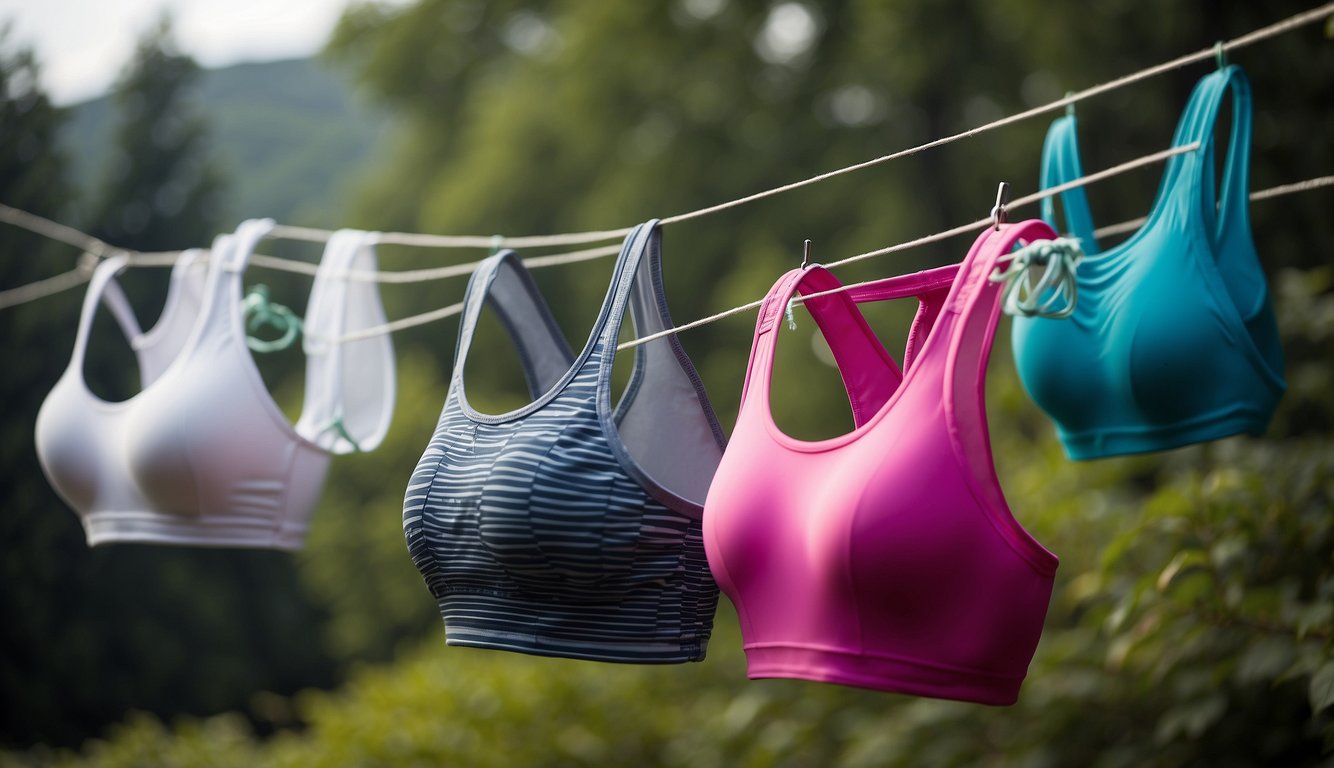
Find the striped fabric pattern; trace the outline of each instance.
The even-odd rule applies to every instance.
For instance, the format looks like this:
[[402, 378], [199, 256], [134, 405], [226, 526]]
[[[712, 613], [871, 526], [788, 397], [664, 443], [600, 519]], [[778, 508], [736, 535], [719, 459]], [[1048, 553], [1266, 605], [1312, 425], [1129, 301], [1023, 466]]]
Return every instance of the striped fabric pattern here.
[[[657, 502], [622, 466], [597, 408], [603, 357], [608, 352], [607, 333], [597, 333], [552, 397], [514, 418], [476, 417], [465, 404], [459, 361], [437, 426], [405, 493], [404, 528], [409, 552], [440, 607], [449, 644], [609, 662], [658, 663], [697, 661], [704, 657], [718, 595], [705, 558], [700, 520]], [[470, 285], [468, 302], [475, 314], [488, 284], [483, 274]], [[619, 328], [620, 320], [607, 311], [618, 291], [613, 289], [600, 322]], [[617, 264], [620, 285], [633, 278], [633, 261]], [[465, 319], [459, 333], [471, 333], [476, 324]]]

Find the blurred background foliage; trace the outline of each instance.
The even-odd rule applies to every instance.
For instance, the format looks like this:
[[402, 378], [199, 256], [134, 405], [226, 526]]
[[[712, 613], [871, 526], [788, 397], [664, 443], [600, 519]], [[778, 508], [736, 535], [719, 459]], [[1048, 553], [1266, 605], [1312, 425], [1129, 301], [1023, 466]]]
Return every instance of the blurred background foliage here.
[[[1307, 765], [1329, 760], [1334, 747], [1334, 440], [1334, 275], [1328, 190], [1253, 205], [1254, 234], [1276, 297], [1290, 388], [1268, 434], [1144, 456], [1071, 464], [1015, 379], [1002, 327], [988, 382], [991, 430], [1002, 485], [1019, 520], [1062, 559], [1046, 630], [1017, 706], [992, 708], [790, 681], [746, 681], [734, 615], [725, 600], [708, 660], [684, 667], [634, 668], [443, 648], [436, 610], [404, 551], [399, 514], [404, 484], [434, 424], [448, 379], [455, 327], [451, 320], [396, 334], [399, 398], [390, 438], [374, 453], [338, 458], [301, 554], [84, 546], [77, 521], [43, 482], [30, 441], [38, 405], [65, 365], [80, 299], [78, 290], [3, 313], [3, 388], [0, 643], [0, 762], [21, 765], [966, 765]], [[355, 81], [360, 97], [312, 98], [311, 141], [295, 130], [297, 99], [263, 97], [265, 80], [297, 93], [329, 94], [271, 68], [232, 90], [236, 114], [254, 115], [248, 151], [181, 106], [161, 115], [197, 130], [190, 168], [217, 168], [220, 202], [197, 207], [203, 226], [145, 222], [163, 248], [200, 245], [269, 199], [284, 222], [414, 231], [523, 234], [613, 228], [726, 200], [953, 133], [1240, 34], [1309, 7], [1307, 3], [1215, 2], [1035, 4], [1018, 0], [852, 0], [820, 3], [690, 0], [619, 3], [424, 0], [402, 7], [357, 6], [346, 14], [322, 61], [336, 82]], [[663, 267], [673, 314], [682, 321], [754, 299], [799, 258], [803, 237], [823, 262], [931, 233], [984, 215], [1002, 178], [1022, 194], [1034, 188], [1045, 119], [1037, 119], [666, 230]], [[1254, 190], [1334, 170], [1333, 27], [1312, 26], [1234, 53], [1255, 86]], [[37, 90], [31, 57], [6, 44], [0, 62], [0, 201], [106, 232], [98, 206], [116, 175], [74, 168], [59, 136], [65, 116]], [[1203, 63], [1079, 104], [1085, 167], [1094, 171], [1165, 147]], [[846, 406], [807, 317], [780, 347], [774, 409], [783, 428], [810, 439], [848, 430]], [[754, 319], [746, 314], [682, 335], [726, 426], [733, 420]], [[599, 307], [609, 259], [535, 273], [576, 349]], [[0, 285], [14, 286], [68, 268], [70, 251], [0, 226]], [[1100, 224], [1144, 214], [1160, 167], [1099, 183], [1089, 194]], [[86, 369], [94, 384], [125, 397], [137, 388], [128, 350], [106, 328]], [[962, 257], [965, 238], [839, 270], [845, 282], [902, 272]], [[512, 355], [503, 351], [468, 371], [471, 391], [486, 391], [495, 409], [523, 396]], [[458, 301], [462, 280], [384, 288], [390, 316], [399, 317]], [[289, 414], [300, 410], [300, 355], [262, 361], [265, 376]], [[382, 248], [386, 268], [471, 261], [481, 253]], [[144, 83], [169, 38], [149, 38], [117, 90], [122, 104]], [[894, 304], [867, 313], [897, 354], [909, 313]], [[125, 276], [149, 323], [160, 304], [160, 273]], [[280, 300], [300, 310], [308, 281], [254, 269]], [[150, 206], [181, 177], [170, 169], [148, 184]], [[135, 114], [101, 107], [132, 145]], [[268, 252], [316, 260], [318, 249], [274, 242]], [[494, 322], [478, 343], [504, 346]], [[152, 163], [128, 162], [127, 174], [149, 176]], [[88, 155], [114, 167], [115, 148]], [[290, 175], [259, 172], [289, 160]]]

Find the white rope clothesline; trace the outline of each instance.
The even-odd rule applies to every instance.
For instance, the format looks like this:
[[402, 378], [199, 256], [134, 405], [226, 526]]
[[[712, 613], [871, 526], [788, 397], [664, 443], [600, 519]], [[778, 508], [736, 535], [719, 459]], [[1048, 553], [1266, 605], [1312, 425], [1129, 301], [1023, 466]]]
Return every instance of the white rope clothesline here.
[[[1065, 96], [1045, 104], [966, 130], [899, 151], [722, 203], [661, 219], [663, 224], [672, 224], [722, 211], [968, 138], [1075, 104], [1080, 101], [1145, 80], [1170, 71], [1248, 46], [1334, 15], [1334, 3], [1328, 3], [1233, 39]], [[417, 233], [387, 232], [381, 234], [380, 243], [428, 247], [545, 247], [600, 242], [623, 238], [632, 228], [627, 228], [564, 234], [514, 237], [471, 235], [437, 235]], [[62, 225], [54, 225], [64, 231], [49, 236], [101, 256], [117, 250], [102, 241]], [[325, 242], [334, 232], [325, 229], [279, 225], [272, 230], [271, 236], [315, 242]], [[0, 210], [0, 220], [12, 221], [5, 210]]]
[[[1197, 144], [1172, 149], [1029, 195], [1018, 198], [1006, 206], [1007, 210], [1023, 207], [1055, 194], [1107, 178], [1156, 161], [1197, 148]], [[408, 317], [326, 341], [344, 343], [372, 338], [381, 334], [423, 325], [460, 314], [464, 304], [458, 303], [422, 314]], [[975, 231], [991, 223], [989, 216], [942, 232], [825, 264], [825, 268], [832, 268], [874, 257], [907, 250]], [[616, 350], [623, 351], [668, 336], [715, 322], [759, 308], [762, 303], [760, 299], [648, 335], [620, 343]], [[1334, 185], [1334, 174], [1273, 187], [1252, 193], [1248, 198], [1252, 201], [1263, 200]], [[1125, 222], [1096, 230], [1099, 236], [1131, 231], [1145, 221], [1141, 219], [1136, 222]], [[793, 298], [795, 303], [860, 287], [864, 283], [856, 283], [821, 292]], [[530, 259], [524, 263], [533, 266]]]
[[[977, 230], [992, 223], [990, 218], [984, 218], [952, 229], [886, 248], [861, 254], [823, 265], [828, 269], [872, 257], [905, 250]], [[764, 303], [761, 299], [659, 332], [624, 342], [617, 346], [618, 351], [630, 349], [645, 343], [683, 331], [698, 327], [759, 308]], [[1334, 185], [1334, 175], [1274, 187], [1252, 193], [1249, 198], [1252, 202]], [[1087, 177], [1020, 198], [1005, 206], [1007, 210], [1024, 206], [1065, 190], [1086, 184], [1096, 179]], [[1098, 237], [1134, 231], [1146, 222], [1146, 216], [1136, 220], [1119, 223], [1095, 230]], [[794, 303], [855, 289], [867, 283], [863, 282], [844, 285], [834, 289], [792, 297]], [[1112, 169], [1100, 173], [1110, 176]]]
[[[702, 217], [922, 152], [1073, 105], [1080, 101], [1142, 81], [1264, 40], [1334, 15], [1334, 2], [1309, 10], [1233, 39], [1080, 91], [1070, 93], [1059, 99], [985, 124], [912, 147], [715, 205], [663, 218], [660, 223], [667, 225]], [[530, 247], [559, 246], [622, 239], [633, 227], [617, 229], [542, 236], [524, 236], [516, 237], [465, 235], [455, 236], [392, 232], [381, 234], [381, 243], [428, 247]], [[332, 234], [330, 230], [283, 226], [273, 229], [276, 236], [315, 241], [326, 241]]]
[[[730, 201], [661, 219], [663, 224], [676, 223], [714, 213], [967, 138], [1073, 104], [1077, 102], [1200, 61], [1235, 50], [1334, 15], [1334, 3], [1329, 3], [1214, 46], [1065, 96], [1055, 101], [955, 134], [900, 151]], [[430, 247], [535, 247], [597, 242], [623, 237], [631, 228], [542, 236], [505, 237], [497, 236], [450, 236], [390, 232], [379, 234], [380, 243]], [[0, 203], [0, 220], [82, 249], [86, 255], [105, 257], [115, 253], [128, 253], [131, 264], [161, 263], [142, 257], [171, 254], [133, 254], [66, 226]], [[80, 266], [63, 274], [0, 293], [0, 310], [78, 286], [89, 279], [92, 270], [86, 260]], [[392, 272], [352, 272], [350, 278], [385, 283], [408, 283], [465, 275], [475, 270], [478, 262], [443, 267]], [[572, 263], [616, 253], [620, 248], [612, 245], [524, 260], [533, 267]], [[256, 254], [251, 259], [256, 265], [313, 276], [316, 267], [308, 263]], [[331, 230], [279, 225], [272, 230], [272, 236], [320, 242], [329, 238]], [[852, 257], [830, 266], [880, 255], [934, 240], [925, 239]], [[1105, 235], [1134, 228], [1140, 222], [1126, 222], [1097, 232]], [[967, 229], [958, 228], [932, 237], [943, 239]], [[435, 319], [450, 316], [441, 309], [426, 314]], [[415, 319], [408, 317], [389, 326]], [[1024, 204], [1016, 200], [1012, 207]]]
[[[1255, 192], [1250, 194], [1249, 200], [1253, 202], [1334, 185], [1334, 176], [1322, 176], [1288, 184], [1280, 185]], [[1094, 231], [1094, 236], [1099, 238], [1114, 235], [1132, 232], [1147, 222], [1147, 217], [1140, 217], [1136, 219], [1102, 227]]]
[[[1018, 199], [1007, 205], [1007, 209], [1019, 207], [1055, 194], [1101, 180], [1179, 155], [1194, 151], [1201, 145], [1198, 141], [1139, 158]], [[390, 327], [400, 330], [446, 318], [461, 312], [463, 304], [457, 304], [419, 315], [411, 316], [386, 324], [365, 329], [325, 341], [336, 343], [344, 343], [372, 338], [387, 332]], [[889, 247], [864, 253], [826, 264], [827, 269], [878, 256], [909, 249], [955, 236], [980, 228], [990, 222], [987, 218]], [[763, 300], [759, 300], [726, 310], [709, 316], [619, 344], [617, 350], [628, 349], [685, 330], [711, 323], [759, 307]], [[531, 267], [531, 260], [524, 263]]]

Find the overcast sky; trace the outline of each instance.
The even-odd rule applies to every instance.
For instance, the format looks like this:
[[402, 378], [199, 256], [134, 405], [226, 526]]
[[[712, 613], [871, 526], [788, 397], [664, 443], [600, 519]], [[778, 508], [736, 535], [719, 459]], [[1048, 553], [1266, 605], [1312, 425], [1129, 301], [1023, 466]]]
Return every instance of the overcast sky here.
[[0, 0], [0, 25], [11, 23], [10, 46], [20, 42], [34, 48], [42, 65], [44, 85], [58, 104], [70, 104], [105, 92], [129, 56], [138, 37], [153, 24], [163, 8], [173, 11], [176, 37], [182, 49], [208, 68], [244, 61], [255, 61], [311, 55], [323, 46], [348, 0]]

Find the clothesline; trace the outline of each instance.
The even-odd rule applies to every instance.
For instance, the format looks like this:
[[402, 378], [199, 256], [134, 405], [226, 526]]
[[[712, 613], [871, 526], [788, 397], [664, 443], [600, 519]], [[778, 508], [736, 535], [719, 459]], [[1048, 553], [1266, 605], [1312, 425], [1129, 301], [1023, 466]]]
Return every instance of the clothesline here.
[[[109, 253], [125, 253], [128, 266], [171, 266], [179, 252], [137, 253], [116, 249], [87, 234], [28, 212], [0, 204], [0, 219], [67, 244], [83, 244], [93, 247], [105, 246]], [[90, 279], [98, 256], [91, 250], [85, 250], [78, 265], [70, 271], [0, 293], [0, 309], [18, 305], [76, 287]], [[396, 272], [351, 271], [347, 276], [351, 279], [386, 282], [416, 282], [472, 273], [481, 262], [477, 261], [448, 267]], [[1194, 143], [1139, 158], [1037, 193], [1035, 199], [1106, 178], [1194, 150], [1199, 144]], [[363, 330], [352, 335], [326, 341], [345, 342], [368, 338], [444, 319], [461, 310], [461, 305], [452, 305]], [[524, 259], [525, 267], [536, 268], [577, 262], [617, 254], [621, 247], [613, 245], [566, 253]], [[858, 255], [827, 265], [833, 267], [947, 238], [981, 225], [970, 224], [906, 243]], [[255, 254], [249, 260], [252, 264], [311, 275], [315, 274], [316, 266], [308, 263]], [[1024, 204], [1029, 198], [1021, 198], [1010, 207]]]
[[[860, 254], [822, 265], [828, 268], [834, 268], [877, 256], [906, 250], [978, 230], [991, 223], [991, 218], [987, 217], [951, 229], [885, 248]], [[764, 302], [760, 299], [655, 333], [618, 344], [617, 351], [626, 350], [663, 337], [705, 325], [759, 308]], [[1019, 198], [1006, 206], [1007, 210], [1022, 207], [1059, 193], [1116, 175], [1130, 169], [1118, 166]], [[1326, 186], [1334, 186], [1334, 176], [1325, 176], [1259, 191], [1250, 195], [1250, 200], [1267, 199]], [[1146, 217], [1133, 221], [1123, 222], [1094, 232], [1099, 236], [1132, 231], [1145, 222]], [[1198, 142], [1134, 161], [1135, 167], [1198, 148]], [[826, 291], [793, 297], [794, 303], [802, 303], [807, 299], [830, 295], [861, 287], [864, 283], [854, 283]]]
[[[660, 223], [669, 225], [719, 212], [922, 152], [1073, 105], [1081, 101], [1199, 62], [1239, 49], [1334, 15], [1334, 2], [1317, 7], [1233, 39], [1080, 91], [1070, 93], [1061, 98], [962, 132], [935, 139], [919, 145], [715, 205], [663, 218]], [[515, 237], [468, 235], [456, 236], [393, 232], [381, 233], [381, 243], [427, 247], [538, 247], [571, 245], [622, 239], [632, 228], [540, 236]], [[303, 227], [278, 226], [273, 231], [274, 235], [291, 239], [325, 241], [333, 231]]]
[[[1171, 157], [1194, 151], [1200, 147], [1198, 141], [1138, 158], [1020, 198], [1007, 205], [1007, 209], [1020, 207], [1061, 192], [1118, 175], [1143, 166], [1163, 161]], [[874, 257], [907, 250], [969, 232], [986, 225], [991, 219], [985, 218], [940, 232], [884, 248], [863, 253], [825, 264], [826, 268], [834, 268]], [[371, 338], [393, 330], [400, 330], [446, 318], [462, 311], [462, 303], [348, 334], [332, 341], [343, 343]], [[650, 341], [710, 323], [757, 308], [763, 303], [761, 299], [652, 334], [619, 344], [617, 350], [628, 349]]]
[[[1080, 101], [1133, 84], [1170, 71], [1242, 48], [1334, 15], [1334, 1], [1214, 46], [1066, 95], [1061, 98], [962, 132], [932, 140], [923, 144], [716, 205], [668, 217], [661, 221], [665, 224], [676, 223], [741, 205], [974, 136], [1033, 117], [1073, 105]], [[631, 228], [521, 237], [467, 235], [457, 236], [394, 232], [381, 233], [381, 243], [428, 247], [542, 247], [598, 242], [623, 238]], [[69, 227], [48, 221], [41, 225], [23, 222], [20, 211], [0, 204], [0, 220], [27, 228], [101, 257], [123, 250]], [[333, 231], [315, 228], [279, 225], [270, 232], [274, 237], [321, 242], [327, 240]]]
[[[661, 219], [664, 224], [676, 223], [745, 204], [976, 135], [1073, 104], [1077, 102], [1200, 61], [1235, 50], [1334, 15], [1334, 3], [1329, 3], [1214, 46], [1074, 93], [1044, 105], [920, 145], [727, 202]], [[430, 247], [533, 247], [595, 242], [623, 237], [630, 229], [624, 229], [542, 236], [509, 237], [493, 236], [447, 236], [392, 232], [380, 234], [380, 243]], [[127, 253], [131, 265], [170, 264], [177, 252], [135, 253], [116, 247], [70, 227], [0, 204], [0, 220], [82, 249], [84, 256], [105, 257], [115, 253]], [[0, 293], [0, 310], [76, 287], [90, 279], [91, 265], [86, 257], [74, 270]], [[352, 272], [350, 278], [386, 283], [410, 283], [470, 274], [479, 262], [444, 267], [390, 272]], [[524, 260], [531, 267], [566, 264], [618, 253], [619, 246], [609, 245], [569, 253], [535, 257]], [[255, 254], [251, 261], [258, 266], [310, 275], [316, 270], [310, 263]], [[271, 232], [274, 236], [319, 242], [328, 238], [330, 230], [280, 225]], [[400, 329], [449, 316], [447, 307], [382, 326]], [[935, 240], [925, 239], [845, 259], [840, 264], [880, 255]], [[1141, 221], [1119, 224], [1098, 233], [1107, 234], [1134, 229]], [[958, 233], [953, 230], [932, 237], [942, 239]]]
[[[0, 311], [80, 286], [88, 281], [99, 257], [86, 249], [75, 268], [52, 277], [0, 292]], [[381, 273], [365, 272], [349, 273], [349, 277], [365, 279], [370, 275], [383, 282], [411, 282], [472, 273], [479, 261], [444, 268]], [[455, 304], [391, 322], [339, 340], [344, 342], [419, 326], [458, 314], [463, 305]], [[76, 237], [101, 243], [94, 238], [64, 225], [0, 204], [0, 220], [14, 224], [14, 214], [30, 217], [32, 226], [22, 227], [44, 235], [45, 224], [61, 236], [47, 236], [70, 245]], [[523, 263], [530, 269], [598, 258], [619, 252], [618, 245], [560, 254], [526, 258]], [[1334, 174], [1281, 185], [1250, 193], [1249, 199], [1254, 202], [1334, 185]], [[981, 226], [985, 221], [980, 220], [945, 232], [827, 264], [832, 267], [945, 239]], [[1151, 156], [1131, 161], [1130, 168], [1115, 167], [1098, 173], [1098, 179], [1087, 177], [1015, 201], [1008, 206], [1012, 210], [1049, 195], [1113, 175], [1163, 158]], [[756, 308], [760, 302], [752, 302], [654, 335], [625, 342], [617, 349], [627, 349], [671, 333], [696, 327]], [[172, 266], [180, 252], [129, 252], [107, 246], [107, 253], [126, 253], [129, 266]], [[307, 263], [256, 254], [249, 259], [254, 265], [314, 275], [317, 267]], [[1147, 220], [1142, 218], [1103, 227], [1095, 231], [1095, 236], [1102, 237], [1133, 231]]]
[[[1272, 187], [1249, 194], [1249, 200], [1253, 202], [1334, 185], [1334, 176], [1324, 176]], [[1132, 220], [1105, 226], [1094, 231], [1094, 236], [1098, 238], [1132, 232], [1147, 222], [1147, 217], [1140, 217]]]

